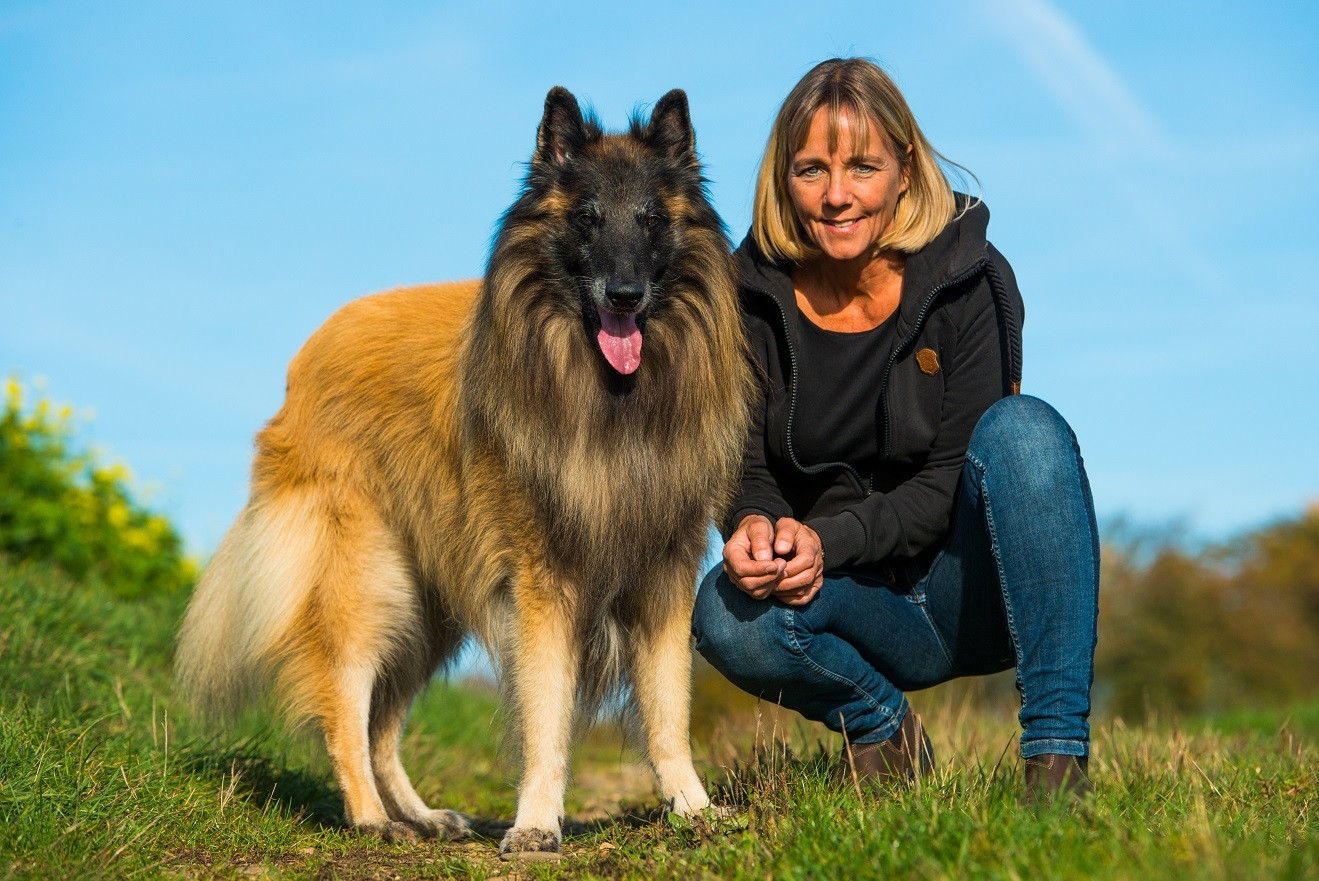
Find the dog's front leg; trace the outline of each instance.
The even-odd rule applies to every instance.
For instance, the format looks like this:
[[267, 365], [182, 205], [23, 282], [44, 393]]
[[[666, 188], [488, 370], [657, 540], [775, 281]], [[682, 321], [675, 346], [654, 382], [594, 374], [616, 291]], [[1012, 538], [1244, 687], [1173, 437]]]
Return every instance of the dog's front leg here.
[[505, 675], [511, 677], [511, 690], [520, 732], [523, 766], [515, 825], [506, 833], [499, 848], [502, 859], [543, 859], [559, 853], [568, 769], [569, 747], [578, 673], [578, 654], [575, 647], [571, 590], [542, 572], [531, 578], [519, 578], [514, 588], [512, 633], [505, 652]]
[[693, 766], [690, 743], [691, 664], [691, 623], [693, 596], [690, 578], [684, 578], [676, 585], [668, 585], [667, 602], [658, 604], [648, 620], [633, 633], [631, 668], [636, 700], [646, 739], [648, 756], [657, 776], [662, 797], [671, 803], [675, 812], [686, 817], [710, 805], [710, 800]]

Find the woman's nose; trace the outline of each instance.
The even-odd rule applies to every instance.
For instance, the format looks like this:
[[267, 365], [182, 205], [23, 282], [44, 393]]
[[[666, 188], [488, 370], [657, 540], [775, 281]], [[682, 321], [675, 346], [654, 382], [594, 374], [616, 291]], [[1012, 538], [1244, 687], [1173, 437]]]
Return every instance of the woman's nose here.
[[826, 203], [832, 206], [844, 206], [850, 201], [850, 194], [847, 188], [845, 174], [830, 172], [828, 184], [825, 195]]

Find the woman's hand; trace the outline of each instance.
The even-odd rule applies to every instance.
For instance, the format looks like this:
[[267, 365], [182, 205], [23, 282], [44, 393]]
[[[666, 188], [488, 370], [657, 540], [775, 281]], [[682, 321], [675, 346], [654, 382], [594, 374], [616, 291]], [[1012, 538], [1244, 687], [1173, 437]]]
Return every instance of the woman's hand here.
[[804, 605], [812, 599], [822, 586], [823, 578], [823, 550], [819, 536], [812, 528], [791, 518], [782, 518], [777, 523], [773, 549], [776, 556], [782, 558], [785, 564], [782, 574], [772, 592], [774, 596], [789, 605]]
[[739, 589], [756, 599], [764, 599], [770, 595], [786, 567], [785, 561], [774, 557], [775, 528], [769, 518], [762, 515], [748, 515], [739, 524], [725, 545], [723, 553], [724, 572]]
[[736, 528], [724, 548], [724, 572], [737, 587], [755, 599], [764, 599], [772, 595], [790, 605], [802, 605], [810, 601], [819, 590], [823, 579], [823, 553], [819, 538], [813, 529], [791, 518], [781, 518], [776, 525], [763, 515], [747, 515]]

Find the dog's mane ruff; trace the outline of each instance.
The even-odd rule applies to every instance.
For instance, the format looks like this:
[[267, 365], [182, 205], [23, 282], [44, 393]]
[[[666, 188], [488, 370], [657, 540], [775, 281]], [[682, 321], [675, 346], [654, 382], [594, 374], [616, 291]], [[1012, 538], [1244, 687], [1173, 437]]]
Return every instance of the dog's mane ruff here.
[[[736, 276], [722, 224], [707, 202], [698, 168], [683, 172], [664, 199], [683, 245], [645, 326], [642, 366], [631, 378], [615, 375], [595, 350], [565, 289], [577, 290], [573, 279], [556, 275], [545, 245], [567, 202], [554, 188], [541, 189], [533, 173], [498, 236], [465, 340], [459, 368], [460, 445], [467, 450], [495, 450], [512, 480], [547, 527], [544, 554], [588, 596], [577, 597], [587, 670], [599, 673], [603, 681], [582, 683], [587, 705], [598, 704], [619, 681], [610, 621], [644, 620], [638, 611], [647, 601], [668, 602], [647, 562], [653, 559], [676, 561], [692, 578], [705, 549], [705, 523], [725, 512], [738, 474], [753, 388], [737, 304]], [[596, 150], [623, 149], [628, 136], [604, 135]]]
[[[692, 243], [664, 298], [646, 323], [644, 366], [626, 382], [610, 374], [582, 331], [580, 314], [563, 309], [541, 267], [537, 230], [524, 228], [502, 239], [480, 297], [460, 370], [463, 445], [474, 449], [493, 444], [516, 480], [556, 528], [550, 551], [594, 561], [586, 583], [620, 585], [654, 537], [680, 533], [694, 514], [703, 523], [727, 502], [745, 438], [747, 372], [745, 347], [736, 310], [735, 282], [722, 235], [699, 226], [686, 232]], [[702, 483], [688, 476], [713, 472], [715, 477]]]

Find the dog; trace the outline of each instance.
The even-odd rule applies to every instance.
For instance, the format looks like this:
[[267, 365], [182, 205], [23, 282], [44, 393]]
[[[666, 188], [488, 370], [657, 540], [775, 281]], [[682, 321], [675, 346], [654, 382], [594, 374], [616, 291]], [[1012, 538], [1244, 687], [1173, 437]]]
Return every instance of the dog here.
[[410, 704], [472, 632], [495, 657], [523, 764], [515, 822], [499, 844], [502, 857], [531, 859], [559, 852], [571, 731], [612, 695], [630, 695], [662, 797], [684, 816], [710, 805], [690, 755], [690, 616], [708, 522], [729, 503], [741, 460], [753, 390], [726, 231], [707, 197], [684, 92], [672, 90], [624, 133], [607, 133], [567, 90], [550, 90], [522, 191], [500, 222], [483, 280], [395, 290], [350, 302], [314, 333], [290, 364], [285, 404], [258, 435], [249, 500], [206, 568], [181, 624], [176, 664], [179, 683], [201, 711], [230, 714], [269, 690], [289, 718], [319, 724], [351, 827], [389, 840], [463, 836], [468, 821], [456, 811], [432, 809], [416, 794], [399, 759], [399, 744]]

